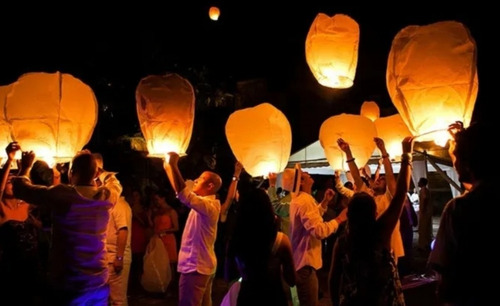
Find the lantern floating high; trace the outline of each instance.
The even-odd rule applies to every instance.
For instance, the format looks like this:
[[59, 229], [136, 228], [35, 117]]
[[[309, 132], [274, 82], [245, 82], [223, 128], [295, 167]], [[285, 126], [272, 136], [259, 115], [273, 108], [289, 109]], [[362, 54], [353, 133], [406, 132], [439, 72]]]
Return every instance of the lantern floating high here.
[[227, 121], [225, 129], [227, 139], [233, 153], [237, 160], [241, 162], [247, 172], [254, 177], [262, 176], [266, 177], [271, 172], [279, 173], [285, 169], [291, 152], [291, 141], [292, 137], [290, 125], [285, 115], [278, 109], [268, 103], [263, 103], [254, 107], [237, 110], [230, 115]]
[[360, 114], [368, 118], [372, 121], [375, 122], [380, 116], [380, 110], [376, 102], [372, 101], [366, 101], [362, 104]]
[[352, 153], [356, 160], [357, 167], [364, 167], [368, 162], [376, 147], [374, 139], [377, 136], [375, 124], [369, 119], [361, 115], [345, 114], [333, 116], [324, 121], [320, 127], [319, 138], [320, 143], [324, 150], [327, 159], [331, 167], [335, 170], [348, 170], [345, 154], [340, 148], [337, 143], [338, 138], [343, 138], [349, 145]]
[[87, 144], [91, 137], [97, 121], [98, 111], [98, 106], [96, 98], [91, 88], [80, 80], [69, 74], [58, 72], [52, 73], [35, 72], [22, 75], [17, 81], [11, 84], [11, 88], [5, 100], [5, 116], [12, 128], [12, 139], [18, 142], [25, 151], [31, 150], [35, 152], [38, 158], [42, 159], [52, 166], [54, 162], [69, 162], [74, 156], [79, 151]]
[[211, 20], [216, 21], [219, 19], [220, 13], [220, 9], [218, 7], [212, 6], [209, 10], [209, 16]]
[[195, 108], [195, 96], [193, 87], [188, 80], [175, 73], [170, 73], [165, 75], [151, 75], [144, 78], [140, 81], [136, 89], [136, 108], [141, 130], [146, 141], [149, 155], [155, 157], [165, 157], [168, 152], [175, 152], [180, 155], [184, 155], [188, 147], [191, 137], [194, 122]]
[[406, 125], [402, 119], [400, 114], [395, 114], [395, 115], [384, 117], [379, 118], [374, 122], [377, 130], [377, 136], [384, 140], [385, 147], [389, 155], [392, 160], [399, 160], [402, 153], [402, 148], [401, 143], [404, 138], [411, 135], [411, 133]]
[[353, 85], [357, 64], [358, 56], [359, 34], [359, 26], [355, 20], [348, 16], [343, 14], [337, 14], [331, 17], [319, 12], [309, 30], [306, 40], [305, 48], [306, 60], [309, 67], [314, 76], [321, 85], [332, 88], [348, 88]]
[[466, 128], [470, 124], [478, 90], [478, 79], [476, 63], [477, 57], [476, 44], [468, 29], [461, 23], [453, 21], [443, 21], [424, 26], [408, 26], [401, 30], [393, 40], [388, 60], [386, 77], [387, 87], [393, 103], [411, 132], [415, 136], [420, 136], [417, 141], [426, 141], [433, 140], [441, 145], [445, 144], [449, 136], [446, 131], [447, 125], [461, 120]]

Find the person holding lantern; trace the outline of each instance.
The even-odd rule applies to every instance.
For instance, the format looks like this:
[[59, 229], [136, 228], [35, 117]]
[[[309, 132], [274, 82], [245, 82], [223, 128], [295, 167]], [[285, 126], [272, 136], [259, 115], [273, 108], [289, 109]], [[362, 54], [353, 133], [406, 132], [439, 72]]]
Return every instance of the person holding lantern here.
[[111, 191], [105, 187], [97, 187], [94, 181], [97, 175], [97, 164], [93, 155], [89, 151], [85, 150], [78, 153], [73, 157], [69, 174], [70, 185], [62, 184], [50, 187], [32, 184], [28, 176], [36, 155], [32, 151], [23, 152], [20, 166], [19, 176], [12, 178], [14, 196], [35, 205], [50, 205], [53, 219], [53, 232], [50, 253], [49, 273], [50, 300], [43, 303], [49, 305], [80, 305], [84, 304], [99, 305], [108, 305], [109, 294], [107, 261], [106, 254], [106, 233], [111, 209], [115, 200], [111, 199], [112, 195]]
[[194, 181], [189, 180], [185, 181], [178, 167], [179, 155], [174, 152], [170, 152], [168, 162], [165, 163], [164, 167], [171, 184], [180, 202], [191, 209], [187, 218], [181, 241], [181, 246], [179, 252], [177, 270], [180, 274], [179, 285], [179, 306], [194, 305], [212, 306], [211, 296], [213, 279], [216, 271], [217, 261], [214, 248], [221, 205], [216, 195], [222, 184], [222, 180], [219, 175], [211, 171], [205, 171]]
[[292, 198], [290, 206], [290, 217], [291, 225], [290, 230], [294, 261], [296, 269], [297, 279], [296, 284], [298, 297], [301, 305], [318, 305], [319, 287], [316, 271], [322, 267], [322, 244], [321, 240], [336, 232], [340, 224], [346, 220], [346, 210], [344, 210], [334, 219], [325, 222], [321, 216], [326, 212], [328, 203], [332, 200], [335, 194], [332, 189], [326, 190], [322, 201], [319, 205], [311, 194], [314, 181], [312, 177], [306, 172], [301, 172], [299, 166], [295, 172], [296, 177], [291, 181], [296, 182], [290, 190], [292, 190]]
[[500, 203], [500, 195], [497, 190], [498, 186], [497, 172], [491, 170], [491, 164], [485, 158], [485, 152], [494, 152], [491, 147], [495, 140], [484, 137], [498, 130], [497, 126], [490, 123], [474, 123], [464, 129], [460, 122], [450, 125], [450, 131], [454, 137], [451, 143], [449, 152], [461, 183], [471, 187], [466, 193], [452, 199], [446, 204], [442, 214], [434, 246], [429, 257], [429, 265], [438, 275], [437, 297], [441, 305], [490, 305], [498, 296], [497, 282], [491, 279], [499, 269], [498, 253], [494, 241], [488, 242], [483, 240], [484, 236], [494, 237], [498, 230], [498, 203]]
[[[378, 149], [380, 150], [382, 156], [385, 173], [385, 175], [379, 175], [377, 179], [373, 181], [371, 186], [366, 185], [363, 181], [360, 174], [359, 169], [352, 154], [349, 144], [344, 139], [339, 138], [337, 142], [341, 150], [345, 152], [349, 169], [354, 179], [357, 192], [363, 191], [373, 196], [377, 205], [377, 216], [381, 216], [382, 214], [388, 207], [396, 190], [396, 181], [394, 176], [391, 162], [383, 140], [379, 137], [375, 137], [374, 140]], [[394, 257], [397, 265], [398, 258], [404, 256], [404, 248], [398, 222], [392, 235], [391, 242], [392, 248], [394, 253]], [[354, 191], [349, 191], [352, 197], [354, 195]]]
[[[350, 200], [348, 206], [346, 230], [342, 236], [337, 239], [333, 253], [331, 281], [332, 295], [332, 305], [405, 305], [402, 288], [392, 250], [391, 238], [399, 220], [410, 183], [412, 162], [413, 137], [406, 137], [402, 142], [403, 152], [401, 162], [401, 169], [399, 174], [395, 193], [388, 207], [381, 215], [377, 215], [377, 205], [374, 197], [366, 192], [357, 192]], [[341, 142], [343, 149], [346, 146]]]

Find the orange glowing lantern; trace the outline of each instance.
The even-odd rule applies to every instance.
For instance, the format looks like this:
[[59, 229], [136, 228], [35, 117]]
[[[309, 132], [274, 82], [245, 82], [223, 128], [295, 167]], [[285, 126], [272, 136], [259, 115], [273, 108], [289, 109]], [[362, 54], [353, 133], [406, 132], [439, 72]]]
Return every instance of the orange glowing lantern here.
[[306, 40], [305, 48], [306, 60], [308, 65], [314, 76], [321, 85], [332, 88], [350, 88], [353, 84], [357, 65], [359, 38], [359, 26], [356, 21], [346, 15], [338, 14], [330, 17], [322, 13], [318, 13], [309, 30]]
[[91, 137], [97, 121], [98, 107], [96, 98], [91, 88], [80, 80], [69, 74], [58, 72], [53, 73], [35, 72], [22, 75], [18, 80], [11, 85], [11, 89], [5, 100], [5, 118], [11, 124], [12, 132], [12, 138], [19, 143], [24, 151], [33, 150], [38, 158], [42, 159], [52, 166], [56, 162], [69, 162], [74, 156], [79, 151], [87, 144]]
[[446, 131], [449, 124], [460, 121], [467, 127], [470, 123], [478, 91], [478, 79], [476, 62], [477, 58], [476, 44], [468, 29], [461, 23], [453, 21], [445, 21], [423, 26], [408, 26], [401, 30], [393, 40], [388, 60], [386, 79], [388, 90], [393, 103], [411, 132], [415, 136], [420, 136], [417, 141], [426, 141], [433, 140], [443, 146], [450, 137]]
[[337, 143], [338, 138], [343, 138], [349, 145], [353, 155], [356, 159], [356, 163], [358, 167], [364, 167], [372, 155], [376, 146], [374, 140], [377, 135], [375, 124], [369, 119], [361, 115], [345, 114], [341, 114], [329, 118], [323, 122], [320, 128], [319, 139], [320, 143], [324, 150], [327, 159], [331, 167], [335, 170], [348, 170], [345, 154], [340, 148]]
[[380, 118], [375, 121], [375, 125], [377, 130], [377, 134], [379, 138], [383, 139], [387, 151], [392, 160], [399, 160], [402, 153], [401, 143], [404, 138], [411, 135], [411, 133], [406, 125], [402, 119], [400, 114], [396, 114], [394, 115]]
[[10, 142], [12, 142], [10, 127], [10, 124], [6, 121], [5, 112], [5, 102], [7, 94], [10, 92], [11, 86], [7, 85], [5, 86], [0, 86], [0, 102], [1, 100], [0, 107], [1, 107], [0, 112], [0, 161], [4, 160], [7, 156], [5, 149]]
[[219, 19], [220, 13], [220, 9], [218, 7], [212, 6], [209, 10], [209, 16], [211, 20], [216, 21]]
[[158, 157], [164, 157], [169, 152], [174, 152], [184, 156], [187, 149], [191, 138], [194, 121], [195, 109], [195, 96], [193, 87], [188, 80], [174, 73], [170, 73], [165, 75], [151, 75], [142, 79], [136, 89], [136, 109], [141, 129], [147, 144], [149, 156]]
[[368, 118], [372, 121], [375, 122], [380, 116], [380, 110], [376, 102], [372, 101], [366, 101], [362, 104], [360, 114]]
[[227, 120], [225, 129], [227, 140], [234, 155], [243, 165], [246, 171], [251, 175], [255, 177], [260, 176], [267, 176], [269, 172], [279, 173], [285, 169], [291, 152], [291, 141], [292, 137], [290, 125], [285, 115], [279, 110], [269, 103], [263, 103], [254, 107], [238, 110], [232, 113]]

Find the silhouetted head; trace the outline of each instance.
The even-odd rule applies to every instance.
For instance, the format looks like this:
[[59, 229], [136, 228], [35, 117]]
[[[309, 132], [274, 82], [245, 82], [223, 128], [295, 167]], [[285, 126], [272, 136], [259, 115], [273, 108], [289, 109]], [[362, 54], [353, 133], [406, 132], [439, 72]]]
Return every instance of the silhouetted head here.
[[70, 183], [74, 185], [94, 185], [94, 179], [96, 178], [98, 169], [96, 161], [94, 156], [88, 151], [83, 151], [78, 153], [73, 159], [71, 163], [69, 174]]
[[359, 192], [354, 195], [349, 202], [348, 207], [347, 215], [349, 227], [351, 229], [366, 228], [364, 227], [370, 228], [375, 223], [376, 217], [376, 205], [375, 201], [373, 197], [367, 193], [363, 192]]

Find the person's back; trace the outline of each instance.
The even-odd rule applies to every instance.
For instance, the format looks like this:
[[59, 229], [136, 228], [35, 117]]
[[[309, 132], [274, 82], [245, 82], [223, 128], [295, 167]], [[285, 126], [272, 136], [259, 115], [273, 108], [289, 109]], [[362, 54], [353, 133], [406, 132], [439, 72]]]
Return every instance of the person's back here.
[[[238, 305], [255, 305], [261, 302], [264, 296], [268, 305], [288, 305], [287, 296], [282, 283], [283, 278], [289, 287], [295, 285], [295, 272], [290, 241], [286, 235], [278, 231], [273, 209], [269, 198], [264, 190], [255, 189], [241, 195], [240, 208], [233, 238], [230, 243], [230, 254], [235, 257], [242, 277], [241, 288], [238, 297]], [[256, 218], [260, 219], [258, 228], [254, 226]]]
[[456, 143], [452, 142], [450, 146], [450, 153], [461, 182], [471, 186], [470, 190], [462, 196], [456, 197], [447, 203], [443, 212], [434, 246], [429, 257], [430, 266], [439, 274], [437, 292], [439, 301], [448, 305], [489, 305], [496, 297], [496, 281], [488, 281], [499, 267], [499, 263], [495, 245], [484, 241], [480, 238], [487, 236], [493, 237], [498, 231], [496, 223], [497, 217], [497, 204], [500, 200], [500, 196], [494, 188], [497, 184], [489, 164], [484, 161], [484, 152], [490, 149], [491, 143], [484, 140], [483, 136], [494, 131], [496, 127], [488, 125], [474, 124], [464, 130], [461, 124], [454, 124], [450, 126], [450, 132], [458, 128], [459, 132], [454, 135]]
[[13, 189], [16, 196], [35, 205], [47, 205], [51, 207], [53, 221], [52, 226], [53, 231], [49, 262], [49, 280], [51, 288], [51, 305], [62, 305], [83, 303], [104, 304], [108, 302], [109, 290], [107, 284], [108, 276], [106, 252], [106, 233], [111, 209], [116, 200], [111, 198], [113, 194], [108, 188], [95, 186], [94, 179], [97, 174], [97, 165], [95, 159], [90, 152], [84, 151], [79, 153], [73, 158], [69, 178], [72, 185], [60, 185], [49, 187], [38, 185], [32, 185], [27, 175], [33, 163], [35, 156], [33, 152], [23, 152], [20, 176], [13, 178]]
[[88, 186], [75, 186], [59, 185], [48, 190], [47, 200], [51, 202], [53, 213], [53, 231], [52, 248], [50, 256], [51, 263], [49, 273], [51, 278], [57, 287], [73, 290], [77, 288], [85, 288], [89, 289], [101, 286], [107, 282], [107, 261], [105, 248], [107, 227], [109, 216], [109, 211], [112, 206], [107, 200], [108, 195], [105, 189]]

